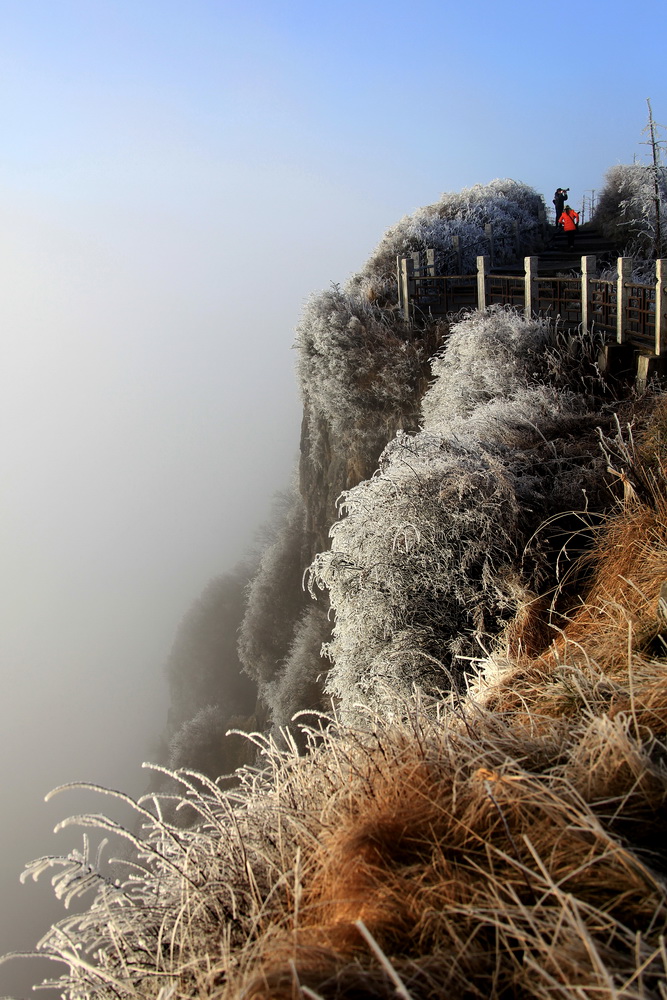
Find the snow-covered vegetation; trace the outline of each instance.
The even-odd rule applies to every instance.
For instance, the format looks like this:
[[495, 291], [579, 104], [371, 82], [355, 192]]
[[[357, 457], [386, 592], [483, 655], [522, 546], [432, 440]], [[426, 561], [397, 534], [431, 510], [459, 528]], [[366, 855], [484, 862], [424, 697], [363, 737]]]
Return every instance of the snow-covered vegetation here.
[[[233, 771], [240, 762], [236, 746], [224, 736], [229, 727], [241, 725], [241, 720], [253, 718], [257, 699], [257, 686], [243, 670], [237, 648], [237, 629], [244, 610], [246, 587], [256, 568], [241, 563], [236, 569], [210, 581], [181, 622], [167, 665], [167, 674], [171, 695], [169, 717], [159, 759], [173, 767], [189, 765], [213, 776]], [[256, 728], [255, 719], [249, 727]]]
[[246, 588], [256, 569], [241, 564], [234, 570], [212, 580], [184, 617], [177, 633], [167, 666], [171, 695], [171, 719], [173, 727], [177, 727], [195, 716], [201, 708], [211, 704], [226, 702], [229, 715], [252, 711], [257, 694], [248, 676], [243, 673], [237, 650], [237, 626], [244, 609]]
[[604, 235], [625, 249], [626, 254], [654, 258], [656, 246], [656, 197], [655, 182], [657, 176], [660, 207], [660, 219], [663, 241], [667, 244], [667, 168], [634, 164], [630, 165], [616, 165], [607, 172], [604, 187], [600, 194], [595, 211], [594, 222], [599, 225]]
[[246, 589], [246, 601], [238, 637], [240, 657], [246, 672], [263, 689], [274, 681], [278, 666], [287, 655], [292, 640], [294, 620], [302, 615], [304, 604], [301, 585], [304, 555], [302, 551], [304, 513], [303, 504], [298, 494], [293, 491], [282, 496], [280, 504], [275, 513], [272, 535], [262, 554], [258, 568]]
[[[328, 648], [333, 663], [327, 685], [345, 719], [353, 719], [358, 705], [378, 707], [396, 686], [407, 695], [416, 683], [430, 691], [451, 687], [483, 652], [486, 643], [533, 593], [556, 584], [557, 558], [566, 524], [562, 516], [574, 511], [600, 511], [609, 501], [597, 429], [609, 423], [609, 398], [596, 374], [594, 344], [584, 338], [559, 338], [547, 322], [529, 321], [510, 311], [495, 310], [471, 315], [456, 324], [433, 366], [436, 379], [423, 400], [423, 429], [413, 437], [400, 432], [383, 453], [378, 474], [344, 494], [341, 519], [332, 529], [332, 547], [315, 558], [310, 587], [327, 589], [335, 617], [334, 638]], [[536, 533], [545, 520], [554, 527]]]
[[[529, 186], [509, 179], [497, 179], [486, 185], [479, 184], [455, 193], [445, 193], [435, 204], [421, 208], [389, 228], [361, 271], [350, 280], [347, 290], [376, 298], [396, 301], [395, 277], [397, 256], [431, 248], [436, 251], [437, 269], [440, 274], [472, 273], [476, 268], [476, 256], [490, 252], [485, 227], [490, 223], [493, 231], [494, 258], [499, 264], [514, 261], [517, 255], [516, 237], [517, 231], [521, 245], [526, 251], [535, 251], [543, 238], [541, 219], [544, 211], [544, 200]], [[462, 269], [458, 272], [458, 258], [453, 249], [452, 237], [458, 237]]]
[[[384, 310], [361, 297], [349, 295], [337, 287], [313, 297], [307, 305], [297, 331], [298, 377], [308, 408], [332, 434], [350, 436], [351, 429], [363, 438], [369, 433], [386, 442], [387, 429], [394, 427], [406, 409], [413, 409], [418, 398], [417, 382], [422, 375], [425, 361], [422, 338], [415, 338], [412, 328], [393, 311]], [[365, 419], [364, 424], [358, 419], [362, 413]]]
[[[525, 186], [505, 181], [451, 195], [391, 228], [359, 276], [310, 300], [297, 330], [298, 371], [304, 406], [299, 490], [284, 498], [257, 566], [214, 581], [182, 624], [169, 667], [173, 697], [166, 768], [153, 768], [152, 791], [133, 805], [137, 823], [126, 828], [98, 814], [66, 821], [120, 841], [123, 861], [106, 864], [84, 838], [84, 850], [33, 862], [27, 875], [50, 874], [59, 898], [79, 909], [48, 931], [36, 950], [64, 970], [55, 985], [66, 1000], [342, 1000], [515, 998], [542, 1000], [665, 1000], [667, 742], [667, 406], [653, 390], [639, 395], [599, 376], [596, 342], [502, 308], [408, 326], [395, 306], [395, 254], [434, 245], [444, 260], [454, 234], [476, 254], [484, 223], [492, 221], [497, 250], [508, 253], [514, 223], [538, 241], [541, 198]], [[212, 777], [219, 763], [239, 767], [235, 781]], [[307, 565], [314, 603], [302, 586]]]

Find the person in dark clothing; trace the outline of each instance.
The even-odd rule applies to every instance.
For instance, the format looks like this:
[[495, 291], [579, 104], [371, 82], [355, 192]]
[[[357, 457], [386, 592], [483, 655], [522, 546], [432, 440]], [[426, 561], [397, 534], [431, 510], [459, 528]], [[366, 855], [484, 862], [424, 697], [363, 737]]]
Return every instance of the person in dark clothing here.
[[557, 188], [553, 199], [553, 203], [555, 207], [555, 217], [556, 225], [558, 225], [561, 216], [564, 210], [566, 200], [569, 189], [560, 188]]
[[562, 226], [566, 234], [568, 249], [574, 249], [574, 240], [579, 221], [579, 213], [577, 212], [567, 204], [558, 221]]

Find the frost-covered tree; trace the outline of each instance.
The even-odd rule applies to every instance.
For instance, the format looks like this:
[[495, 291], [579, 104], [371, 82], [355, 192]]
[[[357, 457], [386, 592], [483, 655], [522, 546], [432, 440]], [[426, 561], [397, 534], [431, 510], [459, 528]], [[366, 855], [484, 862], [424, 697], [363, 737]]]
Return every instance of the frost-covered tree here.
[[304, 549], [304, 509], [299, 493], [293, 491], [282, 497], [280, 505], [276, 508], [271, 540], [262, 554], [257, 571], [249, 583], [246, 593], [246, 606], [238, 637], [238, 651], [245, 672], [258, 684], [261, 701], [268, 704], [267, 687], [275, 682], [292, 645], [295, 629], [306, 606], [302, 584], [305, 562]]
[[174, 770], [181, 768], [195, 769], [213, 779], [232, 774], [237, 768], [252, 761], [253, 757], [252, 746], [243, 736], [228, 731], [238, 729], [252, 730], [256, 727], [254, 717], [230, 715], [224, 706], [211, 705], [202, 709], [178, 729], [170, 739], [168, 766]]
[[350, 280], [347, 290], [365, 293], [374, 298], [387, 296], [395, 301], [395, 281], [396, 257], [417, 250], [436, 249], [439, 274], [457, 273], [457, 257], [453, 250], [452, 237], [459, 237], [463, 274], [475, 271], [477, 254], [489, 252], [484, 226], [491, 224], [493, 228], [494, 257], [498, 263], [507, 263], [516, 259], [515, 222], [523, 253], [533, 252], [540, 246], [543, 236], [540, 219], [544, 211], [543, 197], [525, 184], [509, 179], [497, 179], [486, 185], [478, 184], [455, 193], [445, 193], [437, 203], [419, 209], [389, 228], [361, 271]]
[[297, 491], [291, 491], [277, 497], [273, 520], [264, 533], [266, 545], [257, 570], [246, 590], [246, 607], [238, 638], [239, 655], [247, 673], [257, 685], [261, 706], [257, 718], [258, 725], [288, 727], [294, 713], [307, 709], [320, 709], [323, 705], [323, 681], [329, 663], [321, 657], [322, 644], [330, 638], [331, 629], [324, 606], [313, 607], [303, 586], [303, 575], [311, 556], [304, 548], [304, 505]]
[[257, 693], [256, 687], [244, 672], [237, 651], [237, 633], [245, 610], [245, 593], [251, 570], [247, 565], [241, 564], [233, 570], [210, 581], [200, 596], [186, 614], [178, 630], [167, 664], [171, 698], [170, 723], [172, 734], [186, 722], [211, 705], [219, 705], [226, 715], [248, 715], [254, 711]]
[[341, 519], [332, 529], [331, 549], [315, 558], [310, 587], [327, 589], [335, 617], [333, 639], [327, 650], [333, 662], [326, 686], [348, 718], [354, 716], [356, 703], [381, 704], [388, 688], [450, 688], [465, 671], [471, 658], [479, 655], [487, 636], [496, 633], [530, 591], [554, 579], [546, 534], [523, 552], [540, 523], [561, 512], [602, 507], [609, 497], [603, 483], [604, 464], [597, 445], [596, 427], [606, 421], [594, 366], [586, 355], [593, 345], [570, 340], [569, 350], [556, 350], [556, 331], [544, 321], [528, 321], [511, 311], [495, 310], [474, 314], [457, 324], [434, 366], [435, 381], [424, 400], [422, 430], [413, 436], [400, 432], [383, 453], [378, 474], [344, 494]]
[[348, 294], [335, 287], [310, 299], [297, 329], [296, 347], [298, 351], [297, 370], [305, 405], [317, 418], [315, 430], [311, 432], [311, 445], [317, 446], [317, 426], [326, 427], [354, 450], [372, 437], [386, 443], [387, 435], [394, 432], [397, 420], [418, 413], [418, 382], [426, 375], [423, 336], [419, 336], [397, 315], [382, 309], [361, 297]]
[[[326, 675], [330, 664], [322, 655], [323, 644], [329, 640], [331, 635], [331, 626], [323, 606], [310, 607], [304, 612], [295, 629], [294, 636], [289, 652], [276, 677], [265, 689], [264, 695], [268, 701], [274, 726], [283, 728], [289, 726], [294, 715], [298, 712], [306, 710], [320, 710], [326, 708], [328, 700], [323, 694]], [[298, 727], [291, 727], [296, 739], [299, 734]]]
[[230, 744], [224, 740], [224, 734], [229, 728], [253, 717], [257, 701], [257, 686], [243, 671], [237, 650], [237, 634], [245, 609], [245, 593], [251, 568], [242, 562], [234, 570], [211, 580], [181, 621], [167, 664], [167, 673], [170, 691], [170, 705], [166, 730], [162, 740], [164, 746], [160, 758], [178, 767], [196, 767], [212, 776], [231, 772], [237, 765]]
[[615, 241], [624, 248], [627, 254], [648, 257], [654, 256], [656, 228], [656, 197], [655, 184], [657, 180], [659, 194], [661, 227], [663, 235], [667, 229], [667, 168], [634, 164], [630, 165], [616, 165], [607, 172], [604, 185], [597, 204], [594, 219], [606, 237]]

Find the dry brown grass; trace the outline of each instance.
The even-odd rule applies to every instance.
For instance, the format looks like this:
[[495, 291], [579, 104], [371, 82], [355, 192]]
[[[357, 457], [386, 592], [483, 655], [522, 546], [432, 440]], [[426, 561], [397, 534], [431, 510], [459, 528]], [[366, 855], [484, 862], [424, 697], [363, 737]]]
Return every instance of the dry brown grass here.
[[[664, 887], [657, 873], [666, 859], [659, 835], [665, 819], [666, 778], [649, 744], [636, 737], [633, 717], [595, 718], [576, 728], [554, 721], [537, 736], [526, 728], [511, 729], [492, 714], [477, 711], [466, 720], [435, 721], [417, 711], [409, 723], [378, 728], [354, 745], [331, 746], [326, 753], [336, 753], [346, 781], [320, 807], [317, 838], [300, 845], [299, 905], [275, 917], [240, 977], [209, 996], [286, 997], [396, 997], [386, 962], [411, 997], [659, 996], [666, 971], [662, 943], [666, 919]], [[386, 963], [380, 962], [360, 931], [360, 920], [379, 947]]]
[[[46, 949], [70, 966], [66, 997], [182, 1000], [361, 998], [567, 998], [664, 1000], [667, 977], [667, 893], [665, 888], [667, 797], [664, 740], [631, 700], [626, 712], [602, 698], [588, 698], [586, 711], [566, 717], [537, 719], [480, 708], [473, 701], [423, 704], [418, 698], [396, 707], [394, 720], [369, 719], [364, 732], [332, 727], [312, 733], [309, 754], [281, 751], [262, 739], [268, 769], [247, 772], [241, 790], [218, 790], [192, 782], [189, 801], [202, 812], [201, 830], [168, 829], [156, 819], [156, 837], [145, 851], [147, 873], [132, 892], [103, 888], [88, 918], [101, 975], [82, 965], [83, 952], [71, 948], [83, 925], [72, 917]], [[586, 691], [587, 671], [571, 666], [571, 681]], [[665, 688], [655, 662], [656, 688]], [[649, 675], [641, 687], [648, 701]]]
[[570, 715], [598, 705], [613, 714], [633, 710], [637, 724], [646, 723], [663, 735], [667, 721], [667, 682], [664, 677], [664, 659], [667, 654], [667, 616], [661, 604], [661, 589], [667, 585], [667, 403], [660, 401], [640, 448], [624, 448], [625, 466], [616, 473], [624, 488], [624, 499], [597, 532], [596, 544], [585, 558], [589, 581], [576, 606], [563, 607], [563, 600], [539, 598], [527, 604], [505, 634], [505, 666], [500, 681], [486, 689], [485, 704], [496, 711], [522, 714], [522, 718]]

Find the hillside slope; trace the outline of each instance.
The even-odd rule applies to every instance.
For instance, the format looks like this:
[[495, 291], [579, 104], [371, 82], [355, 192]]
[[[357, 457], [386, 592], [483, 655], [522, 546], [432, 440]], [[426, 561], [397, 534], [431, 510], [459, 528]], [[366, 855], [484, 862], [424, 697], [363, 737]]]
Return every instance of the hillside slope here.
[[[187, 734], [193, 729], [199, 758], [212, 768], [211, 746], [224, 756], [217, 713], [201, 716], [207, 691], [222, 698], [211, 649], [225, 649], [236, 685], [239, 666], [217, 626], [214, 601], [222, 601], [230, 623], [249, 571], [219, 580], [189, 618], [170, 665], [182, 712], [173, 718], [182, 739], [172, 746], [174, 769], [157, 769], [156, 791], [134, 804], [137, 825], [128, 830], [101, 815], [65, 821], [121, 842], [124, 862], [106, 863], [86, 838], [82, 850], [32, 863], [28, 875], [50, 873], [58, 895], [76, 910], [47, 933], [38, 950], [65, 968], [56, 985], [67, 1000], [350, 998], [531, 998], [665, 1000], [667, 979], [667, 854], [663, 834], [667, 817], [667, 403], [660, 393], [607, 384], [596, 369], [598, 341], [499, 309], [408, 329], [394, 307], [388, 267], [397, 246], [437, 237], [466, 213], [495, 212], [510, 188], [519, 205], [535, 206], [534, 196], [507, 182], [460, 196], [395, 227], [347, 289], [324, 292], [308, 305], [297, 335], [304, 404], [300, 493], [291, 498], [247, 588], [238, 661], [255, 683], [266, 725], [245, 742], [252, 752], [233, 785], [187, 768]], [[254, 692], [235, 686], [226, 712], [249, 712]], [[179, 674], [194, 647], [201, 687], [189, 686]], [[202, 621], [206, 641], [191, 647], [187, 631]], [[343, 491], [341, 518], [335, 521], [334, 498]], [[299, 586], [308, 563], [311, 595]]]
[[[240, 772], [241, 786], [230, 790], [186, 770], [172, 775], [198, 822], [187, 827], [165, 820], [170, 803], [153, 796], [138, 805], [142, 834], [123, 833], [135, 845], [137, 863], [117, 882], [86, 853], [36, 862], [33, 875], [56, 867], [55, 884], [65, 899], [92, 891], [93, 903], [50, 931], [40, 948], [69, 967], [59, 986], [68, 997], [251, 998], [505, 998], [663, 998], [667, 974], [667, 853], [663, 835], [667, 812], [667, 620], [664, 593], [667, 576], [667, 404], [658, 396], [641, 399], [642, 434], [620, 430], [603, 440], [605, 464], [624, 493], [596, 528], [577, 585], [564, 587], [567, 609], [553, 593], [540, 592], [508, 618], [464, 691], [438, 695], [374, 680], [380, 708], [355, 707], [352, 724], [318, 715], [306, 726], [307, 754], [257, 735], [258, 764]], [[99, 817], [74, 823], [114, 829]], [[395, 501], [401, 503], [401, 481], [395, 480]]]

